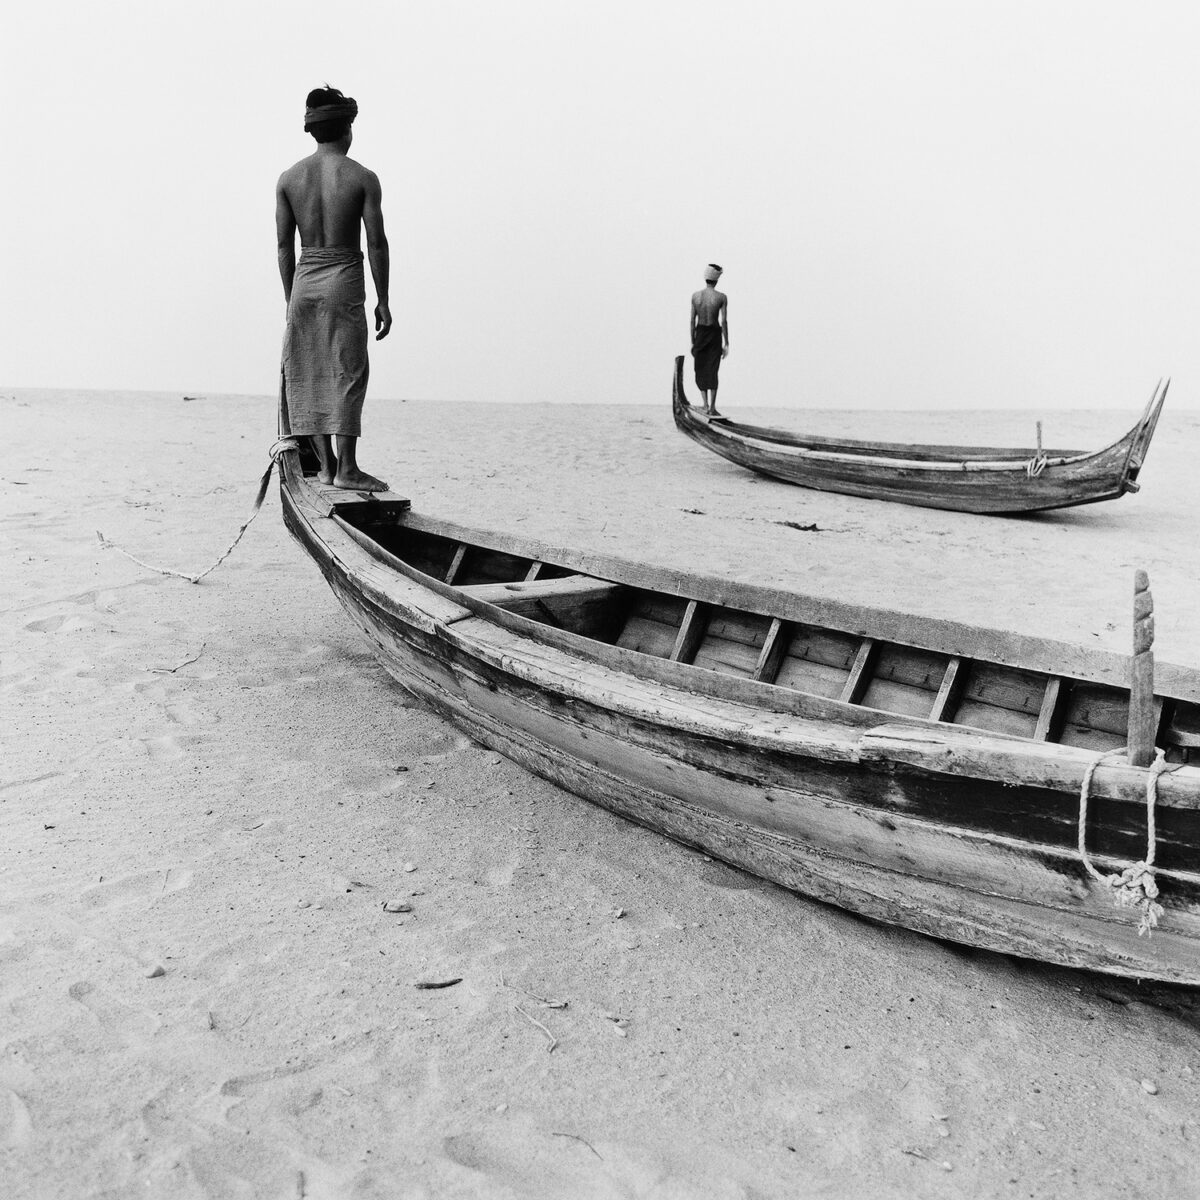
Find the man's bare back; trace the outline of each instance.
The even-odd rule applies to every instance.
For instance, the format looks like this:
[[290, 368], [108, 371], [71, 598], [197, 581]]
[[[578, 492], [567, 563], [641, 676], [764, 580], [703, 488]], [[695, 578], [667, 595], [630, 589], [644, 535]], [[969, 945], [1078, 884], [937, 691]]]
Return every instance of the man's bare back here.
[[[315, 153], [299, 161], [282, 174], [277, 185], [277, 232], [286, 300], [290, 299], [291, 279], [294, 275], [294, 236], [299, 231], [301, 247], [361, 249], [361, 230], [367, 230], [367, 255], [380, 303], [375, 310], [377, 341], [386, 336], [392, 323], [388, 304], [390, 263], [381, 207], [381, 187], [376, 174], [348, 156], [339, 142], [319, 145]], [[292, 257], [290, 275], [283, 260], [289, 249]]]
[[375, 174], [353, 159], [318, 152], [292, 165], [280, 178], [279, 189], [289, 206], [303, 246], [326, 248], [341, 247], [361, 249], [361, 233], [369, 191], [379, 194], [379, 182]]
[[691, 302], [696, 325], [718, 325], [721, 313], [727, 306], [727, 296], [710, 286], [693, 294]]

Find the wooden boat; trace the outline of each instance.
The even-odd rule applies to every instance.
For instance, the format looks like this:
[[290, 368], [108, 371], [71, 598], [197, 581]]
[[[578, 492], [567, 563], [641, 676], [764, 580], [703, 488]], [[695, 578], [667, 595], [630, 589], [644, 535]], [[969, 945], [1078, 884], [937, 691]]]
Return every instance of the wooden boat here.
[[[476, 739], [584, 798], [785, 887], [884, 922], [989, 950], [1130, 976], [1200, 985], [1200, 768], [1184, 760], [1200, 742], [1200, 672], [1158, 664], [1153, 733], [1171, 761], [1163, 774], [1097, 756], [1125, 744], [1128, 657], [651, 567], [422, 516], [394, 498], [337, 491], [303, 476], [295, 450], [283, 453], [283, 516], [383, 665], [403, 686]], [[1085, 846], [1096, 869], [1113, 872], [1147, 856], [1147, 782], [1156, 779], [1154, 859], [1164, 912], [1151, 937], [1138, 936], [1137, 913], [1114, 906], [1112, 889], [1088, 874], [1076, 845], [1080, 794], [1090, 769]]]
[[722, 416], [709, 417], [686, 400], [683, 384], [684, 357], [676, 357], [672, 410], [677, 428], [707, 449], [755, 472], [809, 488], [929, 507], [979, 513], [1013, 514], [1060, 508], [1114, 499], [1139, 489], [1138, 479], [1169, 385], [1169, 380], [1157, 387], [1141, 418], [1125, 436], [1102, 450], [1091, 452], [1033, 447], [1002, 449], [973, 446], [888, 443], [798, 435], [783, 430], [738, 423]]

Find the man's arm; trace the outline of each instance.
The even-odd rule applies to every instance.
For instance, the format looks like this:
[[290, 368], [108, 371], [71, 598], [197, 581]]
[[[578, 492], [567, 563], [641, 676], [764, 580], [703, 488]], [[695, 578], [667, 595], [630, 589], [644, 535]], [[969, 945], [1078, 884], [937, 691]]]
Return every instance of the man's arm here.
[[285, 302], [289, 302], [293, 285], [296, 265], [295, 246], [296, 220], [283, 186], [283, 176], [277, 184], [276, 200], [277, 254], [279, 270], [285, 295]]
[[691, 301], [690, 316], [690, 325], [689, 330], [690, 342], [694, 347], [697, 318], [697, 307], [695, 295], [694, 294]]
[[722, 303], [721, 316], [724, 344], [722, 352], [722, 358], [727, 357], [730, 349], [729, 338], [728, 309], [728, 302], [726, 298]]
[[363, 219], [366, 236], [368, 260], [377, 294], [377, 305], [374, 312], [377, 341], [386, 337], [392, 324], [389, 302], [390, 259], [388, 242], [386, 237], [381, 206], [381, 186], [377, 177], [372, 172], [367, 172], [364, 193]]

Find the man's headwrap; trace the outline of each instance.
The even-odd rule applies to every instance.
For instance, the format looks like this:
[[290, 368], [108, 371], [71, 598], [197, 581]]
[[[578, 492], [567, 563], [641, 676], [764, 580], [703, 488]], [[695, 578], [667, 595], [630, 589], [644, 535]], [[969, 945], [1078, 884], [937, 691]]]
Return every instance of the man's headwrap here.
[[351, 98], [347, 98], [343, 101], [331, 104], [305, 108], [304, 132], [310, 132], [312, 126], [325, 122], [334, 121], [346, 121], [352, 123], [358, 114], [358, 107], [356, 101]]
[[716, 264], [710, 263], [705, 267], [704, 278], [705, 282], [715, 284], [719, 279], [723, 272], [723, 268]]

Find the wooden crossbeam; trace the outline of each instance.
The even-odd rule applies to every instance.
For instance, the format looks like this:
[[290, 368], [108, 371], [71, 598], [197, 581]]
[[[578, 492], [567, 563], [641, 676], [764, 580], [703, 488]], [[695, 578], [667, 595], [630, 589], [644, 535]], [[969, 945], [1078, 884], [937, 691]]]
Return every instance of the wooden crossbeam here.
[[690, 599], [687, 604], [674, 646], [670, 656], [671, 661], [687, 664], [692, 662], [706, 632], [708, 606]]
[[1062, 677], [1053, 676], [1048, 679], [1033, 737], [1034, 741], [1050, 741], [1057, 740], [1061, 725], [1062, 716], [1069, 690], [1069, 685]]
[[456, 549], [444, 579], [445, 584], [453, 584], [463, 563], [468, 547], [466, 543], [459, 543]]
[[955, 656], [949, 660], [930, 714], [930, 719], [936, 721], [952, 721], [967, 672], [960, 657]]
[[773, 684], [777, 676], [790, 641], [790, 625], [778, 618], [773, 618], [752, 676], [754, 680]]
[[854, 704], [860, 701], [869, 683], [876, 653], [877, 642], [871, 638], [863, 638], [860, 644], [850, 671], [839, 698], [842, 702]]

